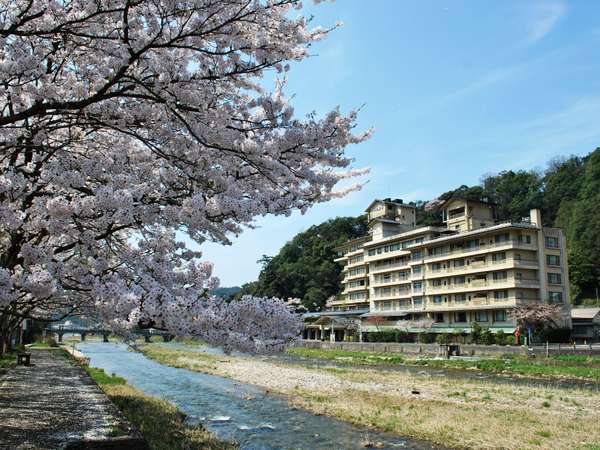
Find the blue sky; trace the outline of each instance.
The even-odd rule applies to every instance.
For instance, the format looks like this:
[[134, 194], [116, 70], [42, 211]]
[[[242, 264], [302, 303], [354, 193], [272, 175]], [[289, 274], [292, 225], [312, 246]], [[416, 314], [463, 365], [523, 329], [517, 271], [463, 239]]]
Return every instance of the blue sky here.
[[273, 255], [297, 233], [330, 218], [360, 214], [373, 198], [398, 197], [406, 201], [430, 199], [462, 184], [477, 184], [482, 175], [509, 169], [544, 169], [546, 162], [554, 156], [588, 153], [600, 144], [600, 1], [469, 1], [339, 0], [305, 8], [317, 25], [330, 26], [340, 19], [345, 25], [313, 47], [314, 57], [294, 66], [289, 76], [288, 94], [295, 94], [294, 106], [299, 115], [312, 111], [325, 112], [339, 105], [346, 110], [364, 105], [359, 118], [359, 129], [375, 127], [375, 134], [368, 142], [348, 148], [348, 153], [356, 159], [355, 167], [369, 167], [372, 171], [361, 180], [366, 183], [362, 191], [351, 194], [345, 198], [316, 206], [303, 215], [296, 213], [289, 217], [267, 217], [257, 220], [258, 229], [245, 231], [228, 247], [208, 243], [202, 246], [204, 259], [212, 261], [223, 286], [233, 286], [256, 279], [260, 268], [256, 262], [264, 254]]

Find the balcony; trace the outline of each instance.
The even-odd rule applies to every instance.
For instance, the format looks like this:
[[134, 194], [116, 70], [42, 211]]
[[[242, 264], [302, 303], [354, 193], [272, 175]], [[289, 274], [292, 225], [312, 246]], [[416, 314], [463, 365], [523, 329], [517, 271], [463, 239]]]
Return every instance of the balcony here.
[[350, 281], [363, 278], [365, 278], [369, 275], [366, 272], [358, 274], [352, 275], [345, 274], [347, 275], [342, 279], [342, 284], [344, 284]]
[[473, 280], [469, 283], [457, 283], [438, 286], [427, 286], [426, 294], [436, 294], [445, 293], [462, 292], [491, 289], [503, 289], [519, 287], [526, 288], [539, 288], [539, 280], [536, 278], [505, 278], [507, 279], [489, 280]]
[[425, 279], [455, 275], [461, 275], [486, 271], [494, 271], [515, 268], [523, 268], [538, 269], [538, 264], [537, 260], [526, 259], [503, 259], [505, 260], [493, 261], [476, 265], [472, 263], [468, 265], [437, 269], [427, 269]]
[[371, 262], [379, 260], [397, 257], [401, 256], [410, 255], [410, 251], [406, 249], [401, 249], [397, 250], [385, 252], [382, 253], [369, 256], [368, 253], [365, 256], [365, 260]]
[[366, 291], [368, 290], [368, 286], [366, 285], [362, 285], [364, 286], [358, 286], [350, 287], [346, 286], [344, 289], [343, 293], [353, 292], [362, 291]]
[[532, 250], [536, 250], [538, 247], [534, 244], [529, 244], [515, 240], [509, 240], [507, 241], [480, 245], [476, 247], [456, 249], [456, 250], [430, 255], [424, 257], [424, 261], [440, 260], [447, 259], [455, 255], [466, 256], [474, 255], [480, 252], [486, 252], [492, 249], [509, 249], [514, 248]]
[[425, 310], [435, 312], [465, 310], [492, 309], [501, 308], [514, 307], [520, 300], [513, 296], [501, 299], [487, 298], [480, 298], [462, 301], [452, 301], [436, 303], [432, 301], [427, 301]]
[[399, 277], [397, 278], [393, 278], [389, 280], [382, 280], [378, 281], [376, 280], [372, 281], [371, 286], [375, 287], [375, 286], [379, 287], [380, 286], [388, 286], [393, 285], [410, 283], [410, 278], [408, 277]]
[[372, 265], [369, 266], [371, 274], [388, 272], [389, 271], [400, 269], [408, 269], [408, 263], [396, 263], [394, 264], [390, 264], [383, 266], [379, 266], [379, 267]]
[[391, 290], [390, 292], [384, 293], [375, 293], [374, 291], [370, 298], [375, 301], [386, 300], [395, 300], [403, 298], [410, 298], [412, 293], [411, 290]]

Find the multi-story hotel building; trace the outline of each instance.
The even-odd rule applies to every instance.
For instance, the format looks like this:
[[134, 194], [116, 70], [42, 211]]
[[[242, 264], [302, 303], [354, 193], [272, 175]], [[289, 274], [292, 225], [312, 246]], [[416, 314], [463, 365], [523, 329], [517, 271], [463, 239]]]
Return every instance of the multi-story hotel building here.
[[[520, 222], [497, 222], [494, 204], [454, 197], [442, 204], [444, 226], [416, 227], [416, 208], [399, 200], [374, 200], [368, 208], [369, 235], [350, 241], [339, 247], [337, 262], [343, 265], [342, 294], [327, 303], [327, 311], [320, 314], [320, 331], [311, 333], [309, 328], [306, 337], [341, 340], [350, 334], [400, 327], [412, 333], [469, 331], [475, 322], [494, 331], [515, 332], [515, 325], [507, 314], [512, 307], [530, 302], [544, 302], [562, 305], [569, 310], [569, 294], [565, 239], [561, 229], [542, 227], [540, 210], [534, 209]], [[332, 327], [325, 326], [328, 322], [322, 316], [327, 316]], [[336, 330], [334, 320], [340, 322]], [[347, 327], [348, 322], [358, 326]]]

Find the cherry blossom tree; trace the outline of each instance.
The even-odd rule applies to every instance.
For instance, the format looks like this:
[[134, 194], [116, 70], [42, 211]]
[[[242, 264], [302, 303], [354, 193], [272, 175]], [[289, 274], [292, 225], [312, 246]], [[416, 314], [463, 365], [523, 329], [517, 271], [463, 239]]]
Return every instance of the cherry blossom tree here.
[[517, 325], [523, 329], [534, 328], [557, 327], [559, 322], [563, 318], [564, 313], [560, 307], [556, 305], [547, 304], [539, 302], [532, 302], [515, 307], [509, 311], [509, 317], [516, 322]]
[[[0, 353], [11, 331], [25, 318], [47, 318], [62, 314], [93, 314], [115, 329], [124, 330], [141, 323], [152, 323], [176, 334], [198, 336], [212, 343], [254, 351], [278, 350], [297, 334], [297, 319], [280, 301], [248, 298], [228, 303], [207, 294], [217, 283], [210, 265], [176, 236], [181, 231], [199, 245], [208, 240], [226, 244], [256, 217], [268, 214], [284, 215], [342, 195], [358, 186], [336, 191], [336, 183], [363, 172], [349, 169], [352, 160], [344, 154], [346, 146], [364, 141], [371, 132], [354, 133], [356, 110], [344, 115], [338, 108], [319, 117], [315, 112], [299, 119], [284, 94], [288, 64], [308, 58], [310, 44], [324, 38], [332, 29], [311, 28], [298, 0], [60, 0], [0, 0], [0, 320]], [[272, 92], [264, 88], [267, 73], [276, 79]]]

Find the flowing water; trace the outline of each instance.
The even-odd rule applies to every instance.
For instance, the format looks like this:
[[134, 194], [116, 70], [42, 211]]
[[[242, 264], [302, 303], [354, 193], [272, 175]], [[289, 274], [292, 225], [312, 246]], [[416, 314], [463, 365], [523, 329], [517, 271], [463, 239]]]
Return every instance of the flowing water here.
[[383, 433], [370, 431], [329, 417], [317, 415], [291, 407], [284, 397], [265, 393], [261, 388], [224, 378], [166, 366], [151, 360], [139, 353], [129, 351], [126, 345], [113, 343], [90, 343], [80, 343], [76, 347], [90, 359], [90, 365], [125, 378], [130, 384], [150, 395], [163, 398], [173, 403], [188, 415], [190, 424], [201, 423], [209, 430], [224, 439], [235, 440], [243, 450], [299, 449], [314, 450], [324, 449], [331, 450], [363, 448], [366, 441], [382, 443], [382, 448], [391, 449], [397, 448], [423, 450], [438, 448], [425, 443], [401, 438]]

